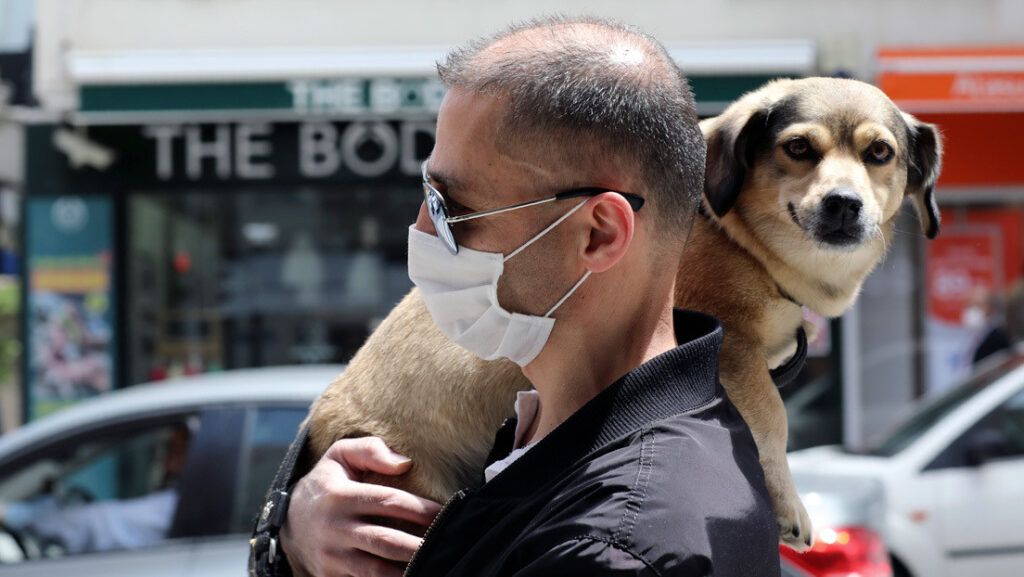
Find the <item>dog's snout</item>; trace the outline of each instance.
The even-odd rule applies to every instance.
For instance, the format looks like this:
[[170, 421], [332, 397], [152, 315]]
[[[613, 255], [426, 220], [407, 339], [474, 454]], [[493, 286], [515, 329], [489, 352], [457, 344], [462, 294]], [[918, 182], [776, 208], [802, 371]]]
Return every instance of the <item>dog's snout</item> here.
[[840, 224], [849, 221], [856, 221], [859, 217], [860, 212], [863, 204], [859, 197], [852, 190], [839, 188], [829, 192], [822, 201], [823, 211], [826, 219], [838, 221]]
[[817, 223], [816, 232], [819, 239], [832, 245], [847, 246], [859, 243], [864, 230], [860, 217], [863, 206], [863, 202], [857, 193], [851, 188], [834, 188], [821, 200]]

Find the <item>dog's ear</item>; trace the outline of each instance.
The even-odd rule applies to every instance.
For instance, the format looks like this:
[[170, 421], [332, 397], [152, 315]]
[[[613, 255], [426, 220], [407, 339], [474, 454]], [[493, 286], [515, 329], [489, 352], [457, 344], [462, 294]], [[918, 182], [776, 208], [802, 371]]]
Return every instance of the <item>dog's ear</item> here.
[[938, 128], [934, 125], [922, 122], [907, 113], [902, 113], [908, 128], [909, 155], [908, 160], [908, 175], [906, 195], [910, 197], [916, 209], [923, 230], [928, 239], [933, 239], [938, 235], [940, 223], [940, 215], [934, 193], [934, 187], [941, 171], [942, 141]]
[[734, 205], [742, 189], [748, 171], [754, 162], [757, 150], [757, 146], [766, 132], [770, 114], [767, 108], [751, 110], [749, 113], [732, 118], [715, 119], [705, 137], [707, 146], [704, 192], [709, 205], [717, 217], [721, 217], [728, 213]]

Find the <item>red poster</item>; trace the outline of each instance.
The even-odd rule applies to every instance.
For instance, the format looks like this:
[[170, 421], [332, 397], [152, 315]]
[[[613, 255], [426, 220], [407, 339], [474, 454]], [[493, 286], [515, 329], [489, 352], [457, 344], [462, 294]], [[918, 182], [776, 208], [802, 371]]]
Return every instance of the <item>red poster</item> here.
[[948, 227], [935, 239], [928, 243], [927, 278], [928, 305], [929, 315], [932, 319], [955, 325], [960, 325], [963, 311], [972, 295], [984, 288], [990, 293], [1000, 290], [1002, 283], [1002, 242], [999, 228], [992, 226]]

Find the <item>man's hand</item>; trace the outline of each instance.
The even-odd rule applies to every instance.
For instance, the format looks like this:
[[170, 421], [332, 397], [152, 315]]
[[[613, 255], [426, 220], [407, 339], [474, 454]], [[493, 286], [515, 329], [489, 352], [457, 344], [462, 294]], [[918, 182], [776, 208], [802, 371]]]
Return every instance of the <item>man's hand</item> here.
[[419, 537], [394, 529], [374, 524], [372, 517], [385, 517], [427, 527], [439, 511], [441, 505], [397, 489], [360, 482], [366, 473], [399, 475], [408, 471], [413, 461], [394, 453], [377, 437], [343, 439], [333, 444], [313, 469], [297, 483], [292, 493], [286, 521], [281, 533], [281, 543], [296, 574], [306, 573], [319, 577], [400, 577], [404, 567], [422, 541]]

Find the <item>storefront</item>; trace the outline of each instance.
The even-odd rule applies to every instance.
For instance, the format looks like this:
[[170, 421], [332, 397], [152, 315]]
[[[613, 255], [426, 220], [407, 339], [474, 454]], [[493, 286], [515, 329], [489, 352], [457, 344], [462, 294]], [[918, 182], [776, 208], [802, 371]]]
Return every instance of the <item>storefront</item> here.
[[923, 269], [914, 272], [915, 282], [926, 299], [918, 337], [926, 354], [923, 394], [945, 390], [969, 372], [994, 331], [1007, 330], [1007, 313], [1014, 305], [1011, 293], [1024, 272], [1024, 164], [1020, 159], [1020, 138], [1024, 131], [1024, 47], [959, 48], [931, 47], [910, 49], [882, 49], [878, 56], [879, 72], [878, 83], [902, 108], [941, 128], [945, 144], [943, 168], [936, 192], [943, 213], [941, 236], [927, 244]]
[[[345, 362], [410, 286], [405, 270], [407, 229], [420, 205], [419, 169], [432, 148], [436, 112], [445, 91], [431, 71], [439, 51], [249, 55], [70, 55], [68, 66], [78, 87], [77, 106], [61, 123], [37, 123], [26, 126], [25, 213], [26, 295], [26, 415], [36, 417], [74, 400], [123, 386], [185, 374], [266, 365]], [[713, 114], [741, 93], [777, 76], [799, 76], [814, 72], [814, 44], [790, 42], [748, 47], [746, 55], [713, 47], [679, 48], [677, 58], [690, 64], [703, 114]], [[709, 76], [710, 70], [727, 70], [728, 76]]]

